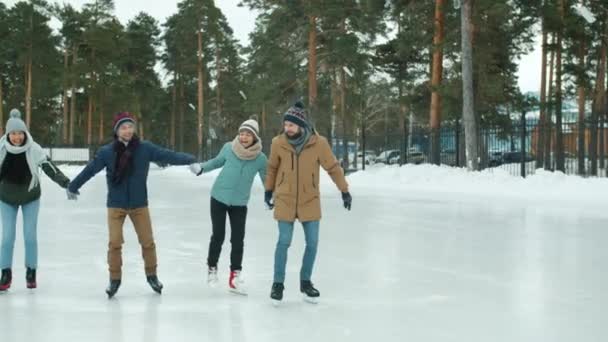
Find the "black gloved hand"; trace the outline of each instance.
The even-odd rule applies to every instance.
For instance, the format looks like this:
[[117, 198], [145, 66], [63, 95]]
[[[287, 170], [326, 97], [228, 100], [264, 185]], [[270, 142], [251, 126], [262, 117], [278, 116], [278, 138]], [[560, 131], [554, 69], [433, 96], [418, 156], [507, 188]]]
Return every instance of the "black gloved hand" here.
[[273, 195], [273, 191], [269, 190], [270, 191], [265, 191], [265, 198], [264, 200], [269, 210], [274, 208], [274, 204], [272, 201]]
[[343, 192], [342, 195], [342, 199], [344, 204], [344, 208], [350, 211], [351, 209], [352, 201], [352, 197], [349, 192]]

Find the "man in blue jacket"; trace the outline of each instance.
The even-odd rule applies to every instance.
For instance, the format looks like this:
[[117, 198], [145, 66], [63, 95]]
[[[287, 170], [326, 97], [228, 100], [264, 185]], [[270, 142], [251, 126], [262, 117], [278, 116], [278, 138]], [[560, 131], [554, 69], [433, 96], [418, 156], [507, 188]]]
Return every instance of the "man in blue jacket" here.
[[127, 215], [132, 221], [141, 246], [147, 280], [153, 290], [160, 294], [163, 287], [157, 276], [157, 259], [156, 250], [148, 207], [147, 190], [147, 179], [150, 162], [154, 162], [172, 165], [188, 165], [196, 162], [195, 157], [189, 154], [175, 152], [161, 148], [148, 141], [140, 141], [135, 132], [136, 121], [130, 113], [118, 113], [113, 121], [114, 141], [100, 148], [95, 157], [86, 167], [69, 185], [67, 190], [69, 199], [75, 200], [79, 194], [80, 187], [105, 167], [108, 190], [107, 202], [108, 212], [109, 238], [108, 259], [110, 282], [106, 292], [111, 299], [119, 289], [121, 281], [123, 231], [123, 225]]

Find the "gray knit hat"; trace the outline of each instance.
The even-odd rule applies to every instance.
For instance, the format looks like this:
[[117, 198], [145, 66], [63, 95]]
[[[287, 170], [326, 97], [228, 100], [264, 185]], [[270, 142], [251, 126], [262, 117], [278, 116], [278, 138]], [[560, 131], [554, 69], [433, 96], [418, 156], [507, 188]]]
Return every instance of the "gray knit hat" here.
[[25, 123], [21, 118], [21, 114], [19, 110], [17, 109], [12, 109], [9, 116], [10, 117], [6, 124], [6, 133], [16, 132], [18, 131], [25, 132], [29, 131]]

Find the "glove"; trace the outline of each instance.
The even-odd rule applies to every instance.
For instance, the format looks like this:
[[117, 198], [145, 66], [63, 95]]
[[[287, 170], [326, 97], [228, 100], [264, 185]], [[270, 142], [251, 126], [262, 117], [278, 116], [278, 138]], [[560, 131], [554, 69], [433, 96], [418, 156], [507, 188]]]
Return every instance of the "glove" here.
[[351, 209], [352, 201], [352, 197], [349, 192], [343, 192], [342, 194], [342, 198], [344, 206], [344, 208], [350, 211]]
[[203, 172], [203, 168], [202, 168], [200, 163], [192, 163], [194, 164], [190, 164], [189, 167], [190, 171], [197, 176], [200, 176]]
[[77, 200], [80, 193], [78, 191], [75, 193], [71, 192], [68, 187], [66, 190], [68, 200]]
[[273, 209], [274, 207], [274, 203], [272, 202], [273, 192], [274, 191], [265, 191], [265, 200], [264, 200], [266, 205], [268, 209]]

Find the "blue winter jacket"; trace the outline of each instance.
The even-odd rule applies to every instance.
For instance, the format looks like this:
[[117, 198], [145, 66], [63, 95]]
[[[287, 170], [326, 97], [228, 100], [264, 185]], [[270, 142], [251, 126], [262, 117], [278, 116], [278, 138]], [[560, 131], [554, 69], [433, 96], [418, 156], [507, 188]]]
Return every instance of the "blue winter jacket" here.
[[266, 174], [267, 158], [265, 154], [261, 152], [254, 160], [242, 160], [232, 151], [232, 143], [230, 142], [225, 144], [217, 156], [201, 165], [205, 173], [221, 167], [223, 167], [212, 188], [211, 196], [217, 200], [227, 205], [234, 206], [247, 206], [250, 196], [252, 184], [257, 173], [264, 185]]
[[73, 193], [77, 193], [81, 186], [103, 169], [106, 168], [106, 178], [108, 190], [107, 203], [108, 208], [134, 209], [148, 206], [147, 187], [147, 178], [149, 170], [149, 162], [158, 162], [159, 164], [180, 165], [188, 165], [196, 161], [195, 157], [189, 154], [183, 153], [177, 153], [167, 149], [162, 148], [148, 141], [141, 141], [139, 146], [134, 150], [133, 159], [132, 170], [122, 182], [118, 184], [113, 184], [113, 175], [116, 163], [116, 153], [113, 147], [113, 143], [105, 145], [98, 150], [96, 156], [74, 180], [68, 186], [69, 191]]

